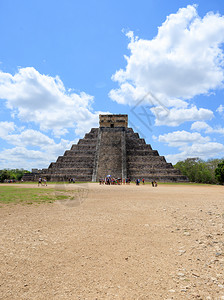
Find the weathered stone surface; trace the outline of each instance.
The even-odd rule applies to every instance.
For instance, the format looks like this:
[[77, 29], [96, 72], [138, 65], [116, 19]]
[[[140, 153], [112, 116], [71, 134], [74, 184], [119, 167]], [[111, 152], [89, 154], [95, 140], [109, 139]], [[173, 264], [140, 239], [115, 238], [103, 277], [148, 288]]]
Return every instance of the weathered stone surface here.
[[147, 181], [174, 182], [185, 181], [189, 180], [185, 176], [181, 175], [180, 171], [173, 168], [172, 163], [167, 163], [164, 157], [159, 155], [158, 151], [152, 149], [151, 145], [146, 144], [145, 140], [139, 137], [139, 134], [134, 132], [132, 128], [127, 127], [128, 115], [100, 115], [100, 127], [91, 129], [76, 145], [72, 145], [71, 150], [66, 150], [63, 156], [59, 156], [56, 162], [49, 165], [48, 169], [43, 169], [40, 173], [27, 176], [24, 180], [36, 180], [38, 176], [46, 177], [48, 181], [66, 181], [73, 177], [77, 181], [97, 181], [101, 178], [103, 178], [109, 174], [114, 177], [119, 178], [125, 178], [129, 177], [132, 180], [144, 178]]
[[127, 128], [128, 126], [128, 115], [124, 115], [118, 114], [114, 115], [110, 114], [111, 115], [99, 115], [99, 119], [100, 127], [107, 127], [112, 128], [123, 127]]

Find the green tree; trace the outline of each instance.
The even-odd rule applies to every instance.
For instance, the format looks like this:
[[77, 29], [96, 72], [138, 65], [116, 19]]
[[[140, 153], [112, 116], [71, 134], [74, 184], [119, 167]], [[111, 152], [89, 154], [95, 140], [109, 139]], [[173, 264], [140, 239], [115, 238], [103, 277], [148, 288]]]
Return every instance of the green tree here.
[[216, 169], [218, 165], [223, 160], [217, 159], [211, 159], [207, 161], [204, 161], [198, 158], [189, 158], [185, 160], [178, 162], [174, 167], [180, 170], [182, 174], [188, 177], [189, 181], [193, 182], [202, 183], [208, 183], [213, 184], [217, 183], [217, 179], [215, 175], [215, 169]]
[[19, 181], [21, 180], [25, 172], [26, 173], [30, 173], [29, 171], [22, 169], [3, 169], [5, 170], [0, 170], [0, 182], [4, 182], [4, 180], [11, 179], [15, 179], [13, 180]]
[[220, 184], [224, 184], [224, 159], [222, 162], [218, 164], [217, 168], [215, 170], [215, 176], [218, 181]]
[[9, 170], [4, 169], [6, 170], [0, 170], [0, 181], [2, 184], [5, 180], [10, 179], [10, 175], [8, 171]]

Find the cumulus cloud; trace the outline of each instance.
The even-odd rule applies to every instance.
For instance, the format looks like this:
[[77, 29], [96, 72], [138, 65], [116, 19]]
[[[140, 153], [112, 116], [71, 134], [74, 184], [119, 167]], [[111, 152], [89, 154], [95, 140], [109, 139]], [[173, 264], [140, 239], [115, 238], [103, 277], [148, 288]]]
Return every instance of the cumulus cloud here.
[[185, 144], [193, 143], [197, 142], [198, 144], [210, 142], [210, 138], [208, 137], [202, 137], [201, 134], [197, 133], [191, 133], [184, 130], [181, 131], [177, 131], [170, 133], [162, 135], [159, 135], [158, 140], [161, 142], [167, 143], [169, 146], [174, 147], [182, 147], [187, 145]]
[[224, 154], [224, 145], [220, 143], [212, 142], [207, 143], [202, 145], [201, 143], [196, 143], [192, 145], [187, 146], [180, 152], [181, 153], [175, 154], [166, 155], [166, 159], [174, 164], [179, 161], [181, 160], [185, 160], [187, 158], [195, 158], [197, 157], [206, 160], [209, 158], [213, 158], [219, 156], [223, 156]]
[[63, 139], [58, 143], [46, 145], [42, 145], [38, 150], [28, 149], [29, 147], [22, 146], [22, 145], [7, 149], [2, 150], [0, 153], [0, 163], [1, 169], [6, 168], [24, 168], [30, 170], [33, 168], [47, 168], [51, 162], [55, 162], [59, 155], [63, 155], [64, 151], [71, 148], [72, 142]]
[[187, 158], [198, 157], [205, 160], [212, 157], [216, 157], [224, 154], [224, 145], [220, 143], [215, 142], [211, 142], [209, 136], [203, 137], [200, 133], [196, 132], [190, 133], [192, 132], [182, 131], [177, 131], [162, 135], [159, 135], [158, 139], [159, 141], [167, 144], [172, 147], [178, 147], [180, 153], [174, 154], [166, 155], [166, 159], [171, 162], [175, 163], [180, 160], [183, 160]]
[[201, 108], [199, 109], [198, 110], [196, 106], [192, 106], [191, 108], [186, 108], [180, 109], [176, 108], [172, 108], [169, 110], [164, 110], [161, 106], [157, 106], [157, 107], [151, 109], [151, 110], [154, 114], [156, 117], [155, 125], [159, 125], [178, 126], [183, 123], [187, 121], [204, 120], [208, 120], [212, 119], [214, 113], [210, 110]]
[[224, 112], [224, 106], [221, 104], [217, 109], [216, 111], [221, 114]]
[[24, 131], [20, 134], [12, 134], [5, 136], [5, 140], [9, 141], [7, 142], [9, 143], [16, 146], [41, 146], [39, 147], [53, 145], [55, 144], [54, 140], [50, 138], [42, 133], [38, 131], [30, 129]]
[[10, 149], [6, 149], [0, 152], [0, 164], [2, 169], [5, 168], [24, 168], [30, 170], [35, 167], [40, 168], [44, 166], [48, 166], [49, 165], [49, 161], [50, 155], [47, 153], [43, 153], [42, 151], [36, 150], [28, 150], [27, 148], [23, 147], [15, 147]]
[[218, 133], [224, 135], [224, 128], [220, 127], [221, 126], [214, 128], [213, 128], [210, 126], [205, 122], [197, 121], [199, 122], [194, 122], [191, 126], [191, 130], [199, 131], [203, 131], [204, 129], [205, 133]]
[[209, 129], [210, 128], [211, 128], [206, 122], [200, 121], [196, 121], [198, 122], [194, 122], [191, 126], [191, 130], [200, 131], [205, 130], [205, 131]]
[[13, 122], [9, 122], [5, 121], [6, 122], [0, 122], [0, 138], [4, 138], [3, 139], [8, 136], [9, 133], [14, 131], [16, 127], [14, 123]]
[[[52, 130], [57, 137], [68, 132], [67, 128], [73, 128], [77, 134], [84, 134], [87, 130], [86, 120], [93, 124], [97, 125], [98, 121], [98, 112], [92, 112], [91, 105], [94, 97], [83, 92], [77, 94], [67, 90], [58, 76], [54, 77], [40, 74], [38, 71], [31, 67], [21, 68], [14, 76], [8, 73], [0, 72], [0, 98], [7, 101], [7, 107], [12, 110], [13, 117], [17, 117], [24, 122], [33, 122], [39, 125], [40, 129], [45, 131]], [[86, 127], [82, 129], [82, 124]]]
[[71, 141], [73, 142], [63, 139], [62, 139], [57, 143], [51, 138], [44, 134], [38, 131], [30, 129], [27, 129], [18, 134], [5, 134], [3, 139], [13, 146], [13, 148], [5, 149], [0, 152], [0, 162], [1, 168], [28, 168], [30, 169], [34, 167], [48, 167], [51, 162], [56, 160], [59, 155], [63, 155], [64, 151], [71, 148], [72, 144], [77, 142], [79, 140]]
[[[94, 112], [91, 107], [94, 97], [83, 92], [78, 94], [66, 89], [60, 78], [41, 74], [32, 67], [18, 69], [20, 70], [14, 75], [0, 71], [0, 97], [6, 104], [7, 108], [11, 110], [11, 115], [16, 122], [19, 118], [26, 125], [19, 128], [12, 122], [0, 122], [0, 137], [13, 147], [10, 149], [4, 149], [0, 153], [0, 162], [1, 168], [9, 168], [22, 167], [30, 169], [34, 167], [48, 167], [49, 163], [56, 160], [58, 156], [63, 154], [66, 149], [70, 149], [71, 145], [77, 142], [78, 139], [71, 141], [60, 138], [61, 136], [68, 133], [77, 135], [81, 137], [93, 127], [98, 127], [98, 114], [104, 112]], [[33, 125], [37, 125], [40, 130], [31, 129]], [[55, 138], [60, 137], [59, 142], [55, 142]], [[49, 130], [53, 135], [49, 137]], [[25, 128], [28, 124], [29, 129]]]
[[[223, 86], [224, 75], [223, 66], [223, 53], [221, 45], [224, 41], [224, 17], [210, 12], [202, 18], [198, 17], [196, 5], [189, 5], [185, 8], [179, 9], [177, 13], [169, 15], [164, 23], [158, 29], [158, 34], [151, 40], [146, 40], [139, 38], [132, 32], [127, 33], [129, 40], [128, 48], [130, 51], [130, 55], [125, 57], [127, 64], [125, 69], [118, 70], [111, 78], [118, 83], [119, 87], [110, 91], [109, 96], [115, 101], [121, 104], [135, 105], [138, 100], [144, 99], [145, 95], [149, 92], [162, 102], [166, 107], [181, 108], [178, 114], [182, 114], [182, 108], [188, 114], [192, 114], [192, 108], [186, 108], [188, 99], [192, 99], [195, 95], [208, 94], [213, 90]], [[205, 120], [211, 117], [212, 112], [206, 112], [199, 109], [200, 112], [191, 116], [197, 120], [202, 120], [205, 115]], [[165, 118], [163, 123], [156, 116], [156, 125], [164, 125], [166, 120], [170, 126], [170, 120]], [[159, 106], [157, 102], [152, 104], [156, 107]]]

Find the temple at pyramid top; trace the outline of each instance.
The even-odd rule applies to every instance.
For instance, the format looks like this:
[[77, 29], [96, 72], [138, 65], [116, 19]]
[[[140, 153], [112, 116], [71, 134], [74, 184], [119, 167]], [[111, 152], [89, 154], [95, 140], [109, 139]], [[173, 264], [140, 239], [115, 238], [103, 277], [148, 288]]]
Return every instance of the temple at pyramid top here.
[[119, 127], [128, 127], [128, 115], [124, 114], [110, 114], [106, 115], [99, 115], [99, 121], [100, 127], [108, 127], [112, 128]]
[[[92, 128], [89, 133], [85, 134], [84, 138], [80, 139], [77, 144], [73, 144], [70, 150], [66, 150], [63, 155], [58, 157], [56, 161], [51, 163], [47, 169], [43, 169], [37, 174], [29, 174], [31, 180], [37, 180], [38, 177], [44, 177], [49, 181], [67, 181], [74, 178], [77, 181], [97, 181], [104, 178], [109, 174], [113, 177], [123, 179], [130, 178], [131, 180], [142, 179], [149, 181], [173, 182], [188, 181], [188, 179], [180, 173], [180, 171], [174, 168], [171, 163], [167, 163], [164, 156], [160, 156], [157, 150], [153, 150], [150, 144], [146, 144], [145, 140], [139, 137], [139, 134], [134, 132], [133, 129], [128, 127], [128, 115], [124, 114], [108, 114], [106, 115], [99, 115], [99, 128]], [[29, 180], [27, 176], [24, 180]]]

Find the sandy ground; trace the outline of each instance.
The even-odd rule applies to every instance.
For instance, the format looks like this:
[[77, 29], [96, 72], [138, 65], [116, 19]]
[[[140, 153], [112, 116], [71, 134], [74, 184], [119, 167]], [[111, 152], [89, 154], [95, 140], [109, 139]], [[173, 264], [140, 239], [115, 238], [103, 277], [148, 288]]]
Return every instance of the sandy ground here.
[[3, 205], [0, 209], [0, 299], [48, 299], [123, 299], [127, 300], [138, 299], [224, 299], [224, 186], [206, 186], [160, 185], [156, 188], [149, 186], [101, 186], [97, 184], [87, 184], [79, 185], [73, 184], [62, 187], [66, 190], [70, 190], [74, 197], [72, 201], [63, 201], [51, 204], [31, 205]]

